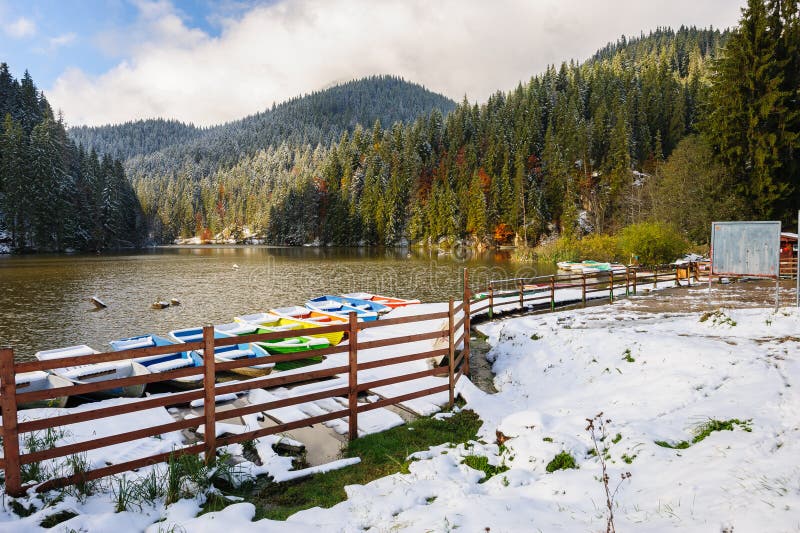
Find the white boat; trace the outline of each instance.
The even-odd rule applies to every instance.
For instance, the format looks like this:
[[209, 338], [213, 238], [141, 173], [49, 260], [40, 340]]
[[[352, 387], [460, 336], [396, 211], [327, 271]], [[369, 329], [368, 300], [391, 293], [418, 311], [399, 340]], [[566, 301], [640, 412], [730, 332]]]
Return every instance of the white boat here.
[[[106, 381], [136, 376], [147, 375], [151, 373], [144, 365], [131, 360], [118, 361], [79, 365], [68, 367], [53, 369], [51, 373], [68, 380], [76, 385]], [[69, 347], [36, 352], [35, 356], [37, 360], [42, 361], [71, 357], [86, 356], [101, 353], [86, 345], [78, 345]], [[86, 396], [101, 397], [128, 397], [133, 398], [142, 396], [146, 384], [139, 384], [122, 387], [116, 387], [88, 394]]]
[[[57, 375], [42, 371], [35, 371], [24, 373], [16, 374], [15, 379], [17, 393], [31, 392], [73, 386], [72, 382]], [[29, 402], [19, 403], [17, 409], [24, 409], [50, 407], [64, 408], [68, 399], [68, 394], [54, 398]]]

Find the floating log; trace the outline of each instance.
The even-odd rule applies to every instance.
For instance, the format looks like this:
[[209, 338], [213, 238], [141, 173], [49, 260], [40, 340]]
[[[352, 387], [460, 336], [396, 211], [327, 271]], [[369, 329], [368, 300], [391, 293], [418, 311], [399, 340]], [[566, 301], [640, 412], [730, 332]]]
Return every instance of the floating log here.
[[94, 305], [96, 309], [102, 309], [107, 308], [107, 305], [96, 296], [94, 296], [90, 298], [90, 300]]
[[170, 302], [164, 301], [156, 301], [151, 304], [151, 308], [154, 309], [164, 309], [169, 307], [170, 306]]

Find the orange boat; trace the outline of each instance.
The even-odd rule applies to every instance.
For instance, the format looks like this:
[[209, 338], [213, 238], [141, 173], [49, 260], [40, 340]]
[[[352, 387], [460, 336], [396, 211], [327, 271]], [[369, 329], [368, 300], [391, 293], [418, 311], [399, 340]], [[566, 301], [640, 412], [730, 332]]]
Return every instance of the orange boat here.
[[366, 293], [351, 293], [349, 294], [343, 294], [344, 297], [370, 301], [387, 306], [393, 309], [410, 305], [419, 304], [422, 302], [418, 299], [410, 300]]

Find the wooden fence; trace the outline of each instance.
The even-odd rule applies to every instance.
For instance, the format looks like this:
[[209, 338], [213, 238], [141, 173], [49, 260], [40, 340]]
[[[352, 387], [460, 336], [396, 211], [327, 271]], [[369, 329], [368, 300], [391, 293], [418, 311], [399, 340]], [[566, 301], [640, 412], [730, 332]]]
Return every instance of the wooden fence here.
[[[485, 312], [490, 319], [499, 312], [518, 312], [533, 308], [535, 310], [554, 310], [560, 306], [580, 304], [586, 305], [587, 300], [605, 298], [613, 301], [624, 288], [624, 295], [634, 295], [643, 288], [656, 288], [660, 282], [674, 282], [676, 286], [690, 285], [709, 281], [707, 274], [703, 274], [696, 264], [692, 263], [685, 266], [661, 265], [650, 267], [623, 267], [607, 271], [588, 273], [568, 273], [528, 278], [515, 278], [490, 281], [485, 289], [477, 293], [471, 308], [471, 315]], [[561, 297], [564, 291], [573, 291]]]
[[[357, 439], [357, 421], [359, 413], [445, 391], [449, 391], [449, 404], [453, 404], [456, 384], [461, 376], [468, 371], [470, 311], [468, 286], [463, 301], [456, 304], [451, 298], [447, 311], [368, 322], [357, 322], [355, 313], [350, 313], [349, 322], [302, 330], [303, 336], [342, 332], [347, 333], [347, 340], [337, 346], [296, 353], [220, 362], [215, 362], [213, 355], [216, 347], [286, 338], [287, 332], [276, 332], [221, 339], [215, 339], [213, 326], [203, 327], [203, 340], [178, 345], [142, 348], [41, 361], [16, 362], [11, 348], [0, 348], [0, 403], [3, 420], [2, 431], [4, 456], [0, 461], [0, 468], [4, 469], [6, 492], [13, 496], [20, 496], [35, 483], [23, 486], [21, 475], [23, 465], [69, 456], [104, 447], [204, 425], [204, 441], [172, 451], [49, 480], [36, 486], [38, 491], [79, 483], [167, 461], [172, 456], [204, 453], [207, 461], [214, 461], [218, 447], [345, 417], [349, 423], [349, 439]], [[17, 391], [15, 374], [175, 353], [177, 348], [181, 351], [204, 350], [203, 366], [177, 369], [166, 372], [29, 392]], [[20, 435], [81, 422], [97, 420], [151, 408], [184, 405], [195, 400], [203, 400], [203, 416], [37, 451], [20, 454]], [[21, 404], [69, 395], [83, 395], [119, 387], [153, 383], [196, 375], [203, 373], [203, 388], [29, 421], [20, 421], [17, 410]], [[348, 407], [337, 411], [228, 436], [216, 437], [216, 421], [333, 397], [348, 397]], [[345, 386], [217, 412], [214, 396], [330, 378], [338, 375], [349, 376]], [[216, 383], [217, 373], [254, 365], [285, 362], [334, 354], [348, 354], [347, 364], [299, 373], [276, 373], [258, 379]], [[372, 388], [415, 380], [430, 376], [448, 376], [447, 382], [434, 387], [359, 405], [357, 401], [358, 395]], [[432, 358], [447, 357], [448, 365], [366, 382], [358, 382], [358, 371]], [[388, 327], [431, 320], [447, 320], [447, 328], [415, 334], [360, 342], [358, 333], [368, 329]], [[446, 347], [432, 349], [375, 360], [359, 362], [359, 352], [374, 348], [405, 345], [413, 342], [446, 339]], [[461, 343], [463, 347], [456, 355], [456, 349]]]

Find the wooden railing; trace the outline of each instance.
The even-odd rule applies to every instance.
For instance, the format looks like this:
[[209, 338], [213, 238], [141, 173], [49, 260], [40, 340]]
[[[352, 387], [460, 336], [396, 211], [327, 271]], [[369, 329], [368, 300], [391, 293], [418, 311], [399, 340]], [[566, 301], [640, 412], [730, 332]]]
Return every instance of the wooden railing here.
[[[0, 405], [2, 409], [3, 456], [0, 466], [5, 472], [6, 493], [13, 496], [21, 495], [34, 484], [22, 486], [21, 466], [50, 459], [65, 457], [104, 447], [204, 425], [203, 441], [171, 451], [49, 480], [36, 486], [38, 491], [84, 482], [162, 462], [181, 455], [204, 453], [207, 461], [214, 461], [217, 448], [340, 418], [348, 417], [349, 439], [357, 438], [357, 422], [359, 413], [445, 391], [449, 391], [449, 405], [454, 403], [456, 382], [468, 371], [470, 310], [468, 286], [463, 301], [457, 304], [451, 299], [447, 311], [358, 323], [354, 312], [345, 323], [301, 330], [304, 336], [343, 332], [347, 333], [347, 340], [337, 346], [295, 353], [221, 362], [215, 362], [214, 352], [217, 347], [286, 338], [287, 332], [275, 332], [220, 339], [215, 339], [213, 326], [203, 327], [203, 340], [178, 345], [142, 348], [41, 361], [15, 362], [12, 348], [0, 348]], [[71, 366], [133, 359], [146, 356], [170, 354], [177, 351], [203, 350], [203, 366], [177, 369], [166, 372], [28, 392], [18, 392], [14, 377], [22, 372], [47, 371]], [[49, 449], [20, 453], [20, 436], [31, 432], [94, 420], [100, 421], [107, 418], [151, 408], [184, 405], [195, 400], [203, 400], [203, 416], [196, 417], [76, 443], [60, 445]], [[198, 389], [27, 421], [20, 421], [18, 409], [21, 404], [69, 395], [83, 395], [125, 386], [147, 384], [197, 375], [203, 373], [203, 387]], [[333, 397], [348, 397], [348, 407], [337, 411], [232, 435], [216, 438], [216, 419], [227, 419]], [[218, 412], [215, 401], [215, 396], [331, 378], [338, 375], [347, 375], [348, 385]], [[302, 372], [280, 373], [250, 380], [216, 383], [217, 373], [255, 365], [293, 361], [323, 355], [348, 354], [347, 364]], [[447, 381], [440, 385], [360, 405], [357, 400], [359, 394], [372, 388], [416, 380], [431, 376], [447, 376]], [[448, 328], [398, 337], [359, 341], [359, 333], [365, 330], [433, 320], [446, 320]], [[404, 374], [400, 370], [391, 376], [367, 382], [359, 382], [357, 372], [414, 361], [447, 356], [448, 365]], [[366, 350], [445, 338], [448, 346], [401, 355], [359, 362], [359, 354]], [[462, 344], [463, 348], [456, 355], [457, 347]]]
[[[649, 267], [621, 267], [613, 270], [588, 273], [568, 273], [527, 278], [514, 278], [489, 281], [485, 289], [478, 292], [472, 300], [471, 315], [484, 312], [491, 318], [497, 314], [497, 308], [501, 308], [502, 312], [515, 311], [523, 311], [530, 308], [555, 310], [559, 306], [579, 304], [585, 305], [589, 299], [598, 299], [598, 292], [612, 301], [624, 290], [624, 295], [636, 294], [642, 288], [657, 287], [659, 283], [672, 282], [677, 286], [686, 285], [708, 281], [708, 277], [694, 263], [686, 266], [660, 265]], [[574, 291], [564, 296], [565, 291]]]

